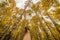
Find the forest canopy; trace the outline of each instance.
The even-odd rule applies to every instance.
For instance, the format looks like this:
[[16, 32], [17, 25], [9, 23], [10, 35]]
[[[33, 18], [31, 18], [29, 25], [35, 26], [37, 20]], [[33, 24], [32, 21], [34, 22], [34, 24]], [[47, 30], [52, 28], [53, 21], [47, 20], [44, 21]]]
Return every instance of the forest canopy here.
[[57, 0], [40, 0], [36, 3], [33, 3], [32, 0], [28, 0], [25, 2], [24, 9], [16, 7], [16, 1], [18, 0], [5, 0], [1, 2], [0, 3], [0, 40], [23, 40], [23, 38], [26, 32], [29, 31], [30, 32], [31, 40], [60, 40], [60, 2]]

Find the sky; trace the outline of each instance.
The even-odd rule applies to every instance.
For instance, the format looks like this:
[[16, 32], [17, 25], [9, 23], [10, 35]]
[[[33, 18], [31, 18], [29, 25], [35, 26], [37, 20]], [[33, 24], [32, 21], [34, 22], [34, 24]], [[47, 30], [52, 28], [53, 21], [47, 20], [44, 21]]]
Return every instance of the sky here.
[[[28, 0], [15, 0], [16, 2], [16, 6], [20, 8], [24, 8], [25, 2]], [[39, 1], [37, 0], [31, 0], [34, 2], [32, 3], [37, 3]]]

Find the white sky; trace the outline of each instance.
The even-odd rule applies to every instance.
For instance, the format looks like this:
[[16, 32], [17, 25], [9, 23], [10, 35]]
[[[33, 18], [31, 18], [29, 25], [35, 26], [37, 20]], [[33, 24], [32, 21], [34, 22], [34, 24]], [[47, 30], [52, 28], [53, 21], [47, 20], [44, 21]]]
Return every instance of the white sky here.
[[16, 2], [16, 6], [20, 8], [24, 8], [24, 5], [26, 4], [24, 4], [26, 0], [15, 0]]
[[[25, 2], [28, 0], [15, 0], [17, 5], [16, 6], [20, 8], [24, 8]], [[37, 0], [31, 0], [34, 2], [32, 3], [37, 3], [39, 1]]]

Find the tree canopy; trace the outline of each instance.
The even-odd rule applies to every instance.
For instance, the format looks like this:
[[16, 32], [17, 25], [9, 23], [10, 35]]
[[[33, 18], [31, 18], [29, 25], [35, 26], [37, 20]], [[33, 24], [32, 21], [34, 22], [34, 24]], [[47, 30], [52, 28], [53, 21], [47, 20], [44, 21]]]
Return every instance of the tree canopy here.
[[27, 0], [25, 5], [24, 8], [24, 9], [16, 7], [16, 3], [15, 0], [4, 0], [6, 1], [2, 1], [0, 4], [0, 40], [23, 40], [23, 38], [26, 32], [29, 31], [30, 32], [31, 40], [60, 40], [60, 3], [56, 0], [44, 0], [38, 1], [38, 2], [34, 4], [32, 1], [33, 0]]

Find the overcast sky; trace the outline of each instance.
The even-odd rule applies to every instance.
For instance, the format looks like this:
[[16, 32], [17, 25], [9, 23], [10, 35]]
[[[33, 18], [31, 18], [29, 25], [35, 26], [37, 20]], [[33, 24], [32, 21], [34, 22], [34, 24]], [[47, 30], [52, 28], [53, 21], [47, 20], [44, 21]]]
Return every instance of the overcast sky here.
[[[16, 6], [20, 8], [24, 8], [25, 2], [28, 0], [15, 0], [17, 5]], [[37, 0], [31, 0], [34, 2], [32, 3], [37, 3], [39, 1]]]

